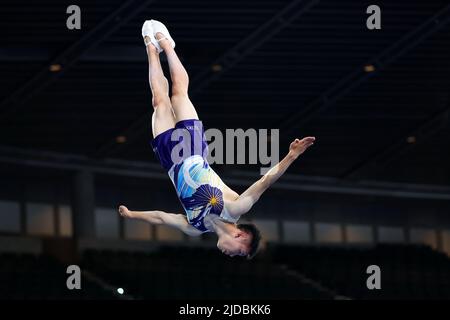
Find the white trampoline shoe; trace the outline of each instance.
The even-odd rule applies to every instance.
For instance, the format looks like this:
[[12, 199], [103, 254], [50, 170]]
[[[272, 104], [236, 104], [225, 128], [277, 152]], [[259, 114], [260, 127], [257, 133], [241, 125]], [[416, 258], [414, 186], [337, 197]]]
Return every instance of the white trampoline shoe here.
[[152, 25], [153, 32], [153, 36], [155, 39], [155, 35], [158, 33], [162, 33], [164, 36], [165, 37], [155, 41], [160, 41], [164, 39], [170, 40], [169, 41], [171, 45], [173, 49], [174, 47], [175, 49], [175, 43], [169, 32], [167, 28], [164, 24], [159, 21], [155, 20], [150, 20]]
[[152, 20], [146, 20], [143, 25], [142, 28], [142, 36], [144, 39], [144, 42], [147, 47], [150, 44], [146, 42], [145, 43], [145, 38], [146, 36], [149, 37], [150, 41], [157, 49], [158, 53], [162, 52], [163, 51], [158, 41], [155, 37], [156, 32], [155, 34], [153, 27]]

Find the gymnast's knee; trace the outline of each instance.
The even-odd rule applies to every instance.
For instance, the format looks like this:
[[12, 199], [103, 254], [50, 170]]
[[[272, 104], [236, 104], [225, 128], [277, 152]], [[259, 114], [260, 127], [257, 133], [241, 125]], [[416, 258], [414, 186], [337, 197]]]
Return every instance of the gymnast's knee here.
[[161, 95], [163, 96], [158, 95], [154, 95], [152, 98], [152, 105], [155, 111], [158, 107], [158, 109], [163, 109], [167, 108], [170, 109], [171, 107], [171, 103], [170, 99], [168, 95]]
[[186, 77], [174, 78], [172, 78], [172, 96], [188, 96], [189, 79], [187, 76]]
[[189, 97], [187, 91], [174, 91], [173, 89], [172, 94], [171, 98], [170, 96], [171, 104], [176, 106], [184, 103], [187, 101], [189, 101]]

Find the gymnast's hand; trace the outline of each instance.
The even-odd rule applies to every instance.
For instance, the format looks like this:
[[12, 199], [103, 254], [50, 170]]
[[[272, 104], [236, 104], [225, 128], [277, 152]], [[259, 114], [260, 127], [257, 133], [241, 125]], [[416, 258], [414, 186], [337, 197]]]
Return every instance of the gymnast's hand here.
[[126, 206], [122, 205], [120, 205], [118, 209], [119, 212], [121, 216], [127, 218], [131, 218], [133, 217], [130, 211]]
[[306, 137], [300, 140], [296, 138], [290, 145], [289, 150], [289, 154], [295, 158], [296, 158], [306, 151], [309, 147], [313, 145], [315, 141], [315, 137]]

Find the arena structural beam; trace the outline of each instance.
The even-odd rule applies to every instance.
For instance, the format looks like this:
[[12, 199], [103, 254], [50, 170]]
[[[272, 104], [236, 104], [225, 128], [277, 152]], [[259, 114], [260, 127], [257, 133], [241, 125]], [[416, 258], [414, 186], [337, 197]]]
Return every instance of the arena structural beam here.
[[[446, 109], [434, 115], [428, 119], [397, 141], [377, 151], [366, 159], [360, 162], [344, 173], [340, 178], [355, 178], [364, 175], [364, 173], [369, 172], [376, 173], [382, 168], [386, 167], [389, 163], [411, 149], [416, 147], [421, 144], [441, 130], [445, 126], [449, 123], [450, 109], [448, 106]], [[414, 143], [408, 143], [407, 137], [413, 137], [417, 141]]]
[[[247, 56], [249, 55], [277, 34], [284, 28], [288, 26], [296, 19], [307, 12], [311, 8], [319, 3], [321, 0], [295, 0], [291, 2], [249, 35], [245, 37], [223, 54], [215, 60], [208, 64], [206, 68], [194, 76], [190, 81], [190, 96], [194, 97], [204, 90], [210, 83], [220, 78], [229, 70]], [[149, 117], [147, 112], [138, 118], [125, 129], [101, 145], [93, 156], [96, 157], [102, 157], [117, 153], [123, 146], [116, 143], [115, 136], [123, 136], [127, 137], [127, 141], [131, 142], [143, 134], [148, 129]], [[220, 72], [214, 72], [210, 66], [217, 65], [221, 68]]]
[[74, 228], [74, 235], [78, 238], [82, 237], [89, 238], [95, 238], [95, 194], [94, 175], [95, 173], [87, 169], [78, 170], [74, 176], [72, 197], [73, 211], [72, 220]]
[[450, 3], [438, 12], [396, 42], [368, 61], [365, 65], [373, 65], [375, 68], [375, 72], [364, 72], [364, 65], [362, 65], [352, 72], [337, 82], [322, 94], [306, 106], [300, 109], [297, 113], [291, 114], [283, 121], [281, 122], [279, 127], [283, 134], [287, 134], [307, 124], [313, 118], [327, 109], [340, 99], [367, 80], [384, 69], [421, 43], [450, 22]]
[[[25, 103], [48, 86], [54, 81], [59, 78], [73, 66], [85, 52], [93, 48], [112, 34], [149, 5], [153, 0], [147, 0], [143, 1], [135, 0], [129, 0], [122, 3], [123, 4], [107, 16], [91, 30], [87, 32], [78, 40], [52, 59], [38, 72], [30, 79], [0, 102], [0, 116], [4, 118], [10, 116], [14, 113], [27, 106]], [[60, 72], [50, 72], [49, 66], [58, 64], [62, 66]]]
[[[103, 63], [106, 62], [147, 62], [147, 58], [145, 52], [142, 48], [142, 45], [136, 45], [132, 46], [128, 45], [105, 45], [101, 45], [91, 49], [81, 54], [77, 61], [82, 62], [90, 62], [94, 63], [99, 62]], [[52, 52], [49, 48], [29, 47], [27, 48], [0, 48], [0, 62], [22, 63], [24, 62], [28, 63], [33, 62], [40, 63], [51, 60]]]
[[[4, 146], [0, 146], [0, 162], [8, 165], [25, 166], [78, 172], [85, 171], [100, 174], [163, 180], [168, 180], [167, 173], [157, 164], [134, 161], [130, 161], [115, 159], [93, 159], [77, 155], [52, 152], [48, 152]], [[440, 200], [450, 200], [450, 188], [446, 187], [430, 185], [420, 185], [371, 181], [349, 181], [337, 178], [308, 176], [285, 174], [272, 188], [277, 189], [338, 194], [359, 195], [403, 198]], [[258, 169], [253, 172], [241, 170], [232, 170], [223, 177], [229, 184], [237, 186], [249, 186], [260, 177]]]

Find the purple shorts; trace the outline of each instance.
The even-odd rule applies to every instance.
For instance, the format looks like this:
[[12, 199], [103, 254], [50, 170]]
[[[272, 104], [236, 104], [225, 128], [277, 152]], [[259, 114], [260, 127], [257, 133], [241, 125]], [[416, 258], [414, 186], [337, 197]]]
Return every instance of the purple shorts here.
[[[174, 128], [169, 129], [159, 134], [152, 140], [151, 145], [162, 166], [168, 171], [175, 164], [181, 163], [183, 159], [195, 155], [199, 155], [206, 158], [208, 154], [208, 146], [204, 132], [202, 121], [195, 119], [190, 119], [188, 120], [183, 120], [176, 123]], [[172, 152], [176, 146], [177, 148], [172, 155]]]

